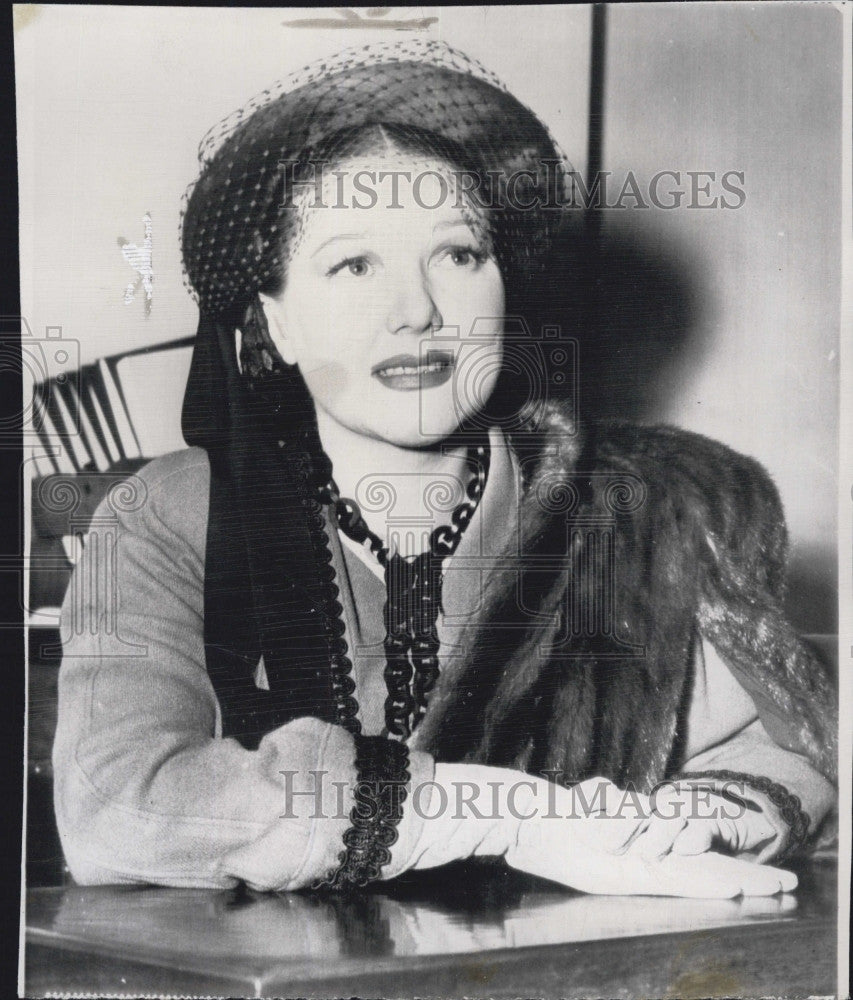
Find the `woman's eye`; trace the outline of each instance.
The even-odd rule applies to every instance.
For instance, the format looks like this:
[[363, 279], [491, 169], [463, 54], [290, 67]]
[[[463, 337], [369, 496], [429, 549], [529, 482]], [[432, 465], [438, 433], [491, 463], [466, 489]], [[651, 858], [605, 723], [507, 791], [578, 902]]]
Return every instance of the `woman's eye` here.
[[462, 266], [466, 265], [474, 261], [473, 253], [469, 250], [465, 249], [459, 249], [451, 251], [451, 258], [455, 264]]
[[330, 268], [327, 272], [327, 276], [332, 276], [344, 271], [356, 277], [364, 277], [371, 273], [371, 266], [368, 260], [364, 257], [351, 257], [339, 262]]
[[440, 257], [438, 263], [445, 261], [455, 268], [462, 268], [474, 270], [480, 266], [486, 258], [487, 255], [478, 249], [472, 247], [462, 246], [455, 246], [447, 249]]

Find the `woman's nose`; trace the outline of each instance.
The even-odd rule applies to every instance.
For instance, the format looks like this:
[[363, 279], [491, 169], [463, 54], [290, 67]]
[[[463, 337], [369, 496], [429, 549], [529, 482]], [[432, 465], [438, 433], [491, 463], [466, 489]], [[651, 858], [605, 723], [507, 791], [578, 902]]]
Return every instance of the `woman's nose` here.
[[395, 334], [410, 332], [420, 333], [443, 326], [443, 320], [426, 278], [420, 274], [413, 274], [402, 279], [393, 290], [386, 320], [388, 331]]

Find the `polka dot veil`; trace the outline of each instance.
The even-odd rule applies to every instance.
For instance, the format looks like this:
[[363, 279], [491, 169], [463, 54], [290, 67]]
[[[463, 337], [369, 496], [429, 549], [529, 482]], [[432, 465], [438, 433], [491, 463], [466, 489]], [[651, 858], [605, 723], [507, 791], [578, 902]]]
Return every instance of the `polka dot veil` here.
[[418, 38], [354, 47], [305, 68], [267, 90], [208, 131], [199, 147], [200, 175], [185, 193], [181, 216], [181, 239], [186, 283], [203, 311], [219, 316], [242, 312], [257, 291], [278, 286], [285, 267], [297, 172], [335, 133], [374, 123], [406, 128], [414, 125], [460, 151], [486, 181], [496, 230], [495, 248], [504, 272], [522, 279], [539, 266], [561, 215], [554, 207], [566, 203], [572, 169], [545, 126], [488, 69], [442, 42]]

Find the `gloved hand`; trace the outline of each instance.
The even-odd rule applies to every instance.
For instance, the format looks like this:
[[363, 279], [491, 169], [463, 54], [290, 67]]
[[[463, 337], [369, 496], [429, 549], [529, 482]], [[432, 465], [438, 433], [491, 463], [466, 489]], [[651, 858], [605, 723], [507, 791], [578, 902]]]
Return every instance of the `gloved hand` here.
[[653, 797], [653, 813], [644, 829], [627, 849], [648, 858], [659, 858], [671, 852], [680, 855], [698, 855], [719, 846], [734, 854], [754, 852], [778, 837], [780, 832], [760, 808], [750, 808], [746, 802], [734, 801], [706, 787], [688, 783], [664, 785]]
[[[725, 898], [741, 895], [759, 896], [791, 891], [798, 885], [795, 874], [710, 852], [692, 855], [670, 852], [661, 857], [655, 845], [665, 841], [659, 834], [649, 797], [635, 792], [626, 797], [610, 780], [594, 778], [569, 789], [515, 770], [468, 764], [436, 764], [434, 789], [428, 801], [419, 803], [427, 818], [416, 845], [399, 844], [385, 877], [391, 877], [409, 868], [427, 868], [474, 856], [503, 856], [512, 867], [588, 893], [633, 894]], [[672, 840], [688, 828], [679, 823]]]
[[[709, 852], [698, 854], [658, 852], [658, 846], [667, 840], [659, 834], [663, 821], [652, 826], [652, 811], [649, 797], [633, 792], [629, 800], [607, 779], [590, 779], [570, 789], [560, 788], [553, 792], [555, 812], [570, 819], [559, 819], [542, 816], [517, 823], [517, 840], [504, 855], [509, 865], [589, 893], [659, 895], [710, 898], [771, 895], [796, 889], [797, 877], [791, 872]], [[702, 842], [706, 839], [710, 826], [701, 825]], [[701, 842], [698, 834], [686, 846], [695, 847]], [[676, 836], [689, 828], [678, 824]], [[644, 836], [650, 840], [640, 848]]]

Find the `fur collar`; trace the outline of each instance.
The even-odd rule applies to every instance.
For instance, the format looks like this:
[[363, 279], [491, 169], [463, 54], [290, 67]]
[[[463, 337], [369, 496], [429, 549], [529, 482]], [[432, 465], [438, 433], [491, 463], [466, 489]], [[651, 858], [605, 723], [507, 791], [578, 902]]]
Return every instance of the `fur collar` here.
[[809, 756], [824, 774], [834, 774], [834, 694], [820, 664], [798, 640], [781, 612], [786, 538], [781, 506], [775, 486], [761, 465], [713, 440], [672, 427], [608, 424], [577, 431], [565, 409], [552, 403], [535, 433], [516, 445], [526, 473], [519, 522], [519, 548], [522, 570], [492, 574], [480, 626], [470, 630], [465, 651], [440, 678], [412, 745], [445, 760], [467, 760], [539, 771], [558, 770], [567, 782], [602, 773], [619, 784], [649, 788], [678, 768], [694, 644], [699, 630], [713, 642], [755, 700], [767, 728], [779, 743]]

